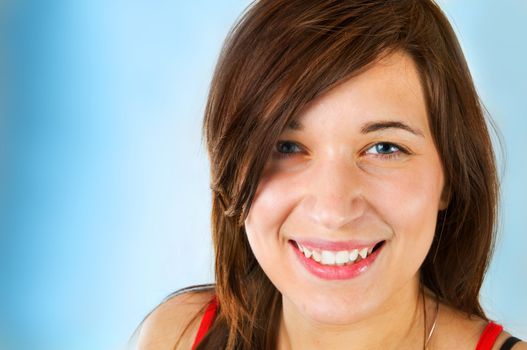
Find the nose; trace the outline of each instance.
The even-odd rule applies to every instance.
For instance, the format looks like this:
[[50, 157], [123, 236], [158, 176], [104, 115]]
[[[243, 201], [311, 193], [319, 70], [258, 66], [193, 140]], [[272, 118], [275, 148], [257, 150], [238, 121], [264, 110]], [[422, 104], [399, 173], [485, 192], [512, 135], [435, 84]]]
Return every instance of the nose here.
[[359, 217], [362, 216], [365, 208], [365, 202], [363, 198], [363, 191], [358, 167], [354, 164], [348, 161], [344, 161], [339, 158], [323, 161], [313, 166], [307, 180], [308, 188], [304, 207], [307, 212], [307, 217], [315, 224], [328, 230], [335, 231], [345, 226]]

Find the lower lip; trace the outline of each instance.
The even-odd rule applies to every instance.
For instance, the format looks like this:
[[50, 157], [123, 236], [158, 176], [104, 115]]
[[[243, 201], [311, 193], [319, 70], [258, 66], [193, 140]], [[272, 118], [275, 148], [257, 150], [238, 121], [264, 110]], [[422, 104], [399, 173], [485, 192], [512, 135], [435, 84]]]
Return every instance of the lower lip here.
[[365, 258], [356, 263], [349, 265], [323, 265], [310, 258], [306, 258], [304, 254], [299, 249], [295, 242], [290, 242], [295, 253], [304, 267], [312, 274], [322, 279], [329, 280], [340, 280], [351, 279], [362, 275], [371, 269], [372, 266], [378, 256], [384, 247], [386, 242]]

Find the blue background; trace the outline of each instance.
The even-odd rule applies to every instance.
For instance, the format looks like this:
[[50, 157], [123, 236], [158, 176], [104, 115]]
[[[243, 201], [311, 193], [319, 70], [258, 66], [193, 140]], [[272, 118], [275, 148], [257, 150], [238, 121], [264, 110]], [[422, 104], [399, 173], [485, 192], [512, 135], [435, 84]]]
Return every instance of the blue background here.
[[[200, 137], [201, 120], [212, 71], [225, 35], [249, 1], [85, 0], [24, 0], [0, 3], [2, 55], [0, 61], [0, 196], [0, 349], [122, 349], [139, 321], [169, 293], [186, 285], [212, 281], [209, 210], [210, 206], [207, 156]], [[527, 159], [525, 152], [527, 84], [527, 43], [527, 1], [447, 0], [440, 2], [457, 31], [481, 97], [504, 135], [506, 158], [500, 158], [503, 194], [501, 238], [481, 296], [488, 313], [517, 335], [527, 338], [527, 236], [524, 226], [527, 213]]]

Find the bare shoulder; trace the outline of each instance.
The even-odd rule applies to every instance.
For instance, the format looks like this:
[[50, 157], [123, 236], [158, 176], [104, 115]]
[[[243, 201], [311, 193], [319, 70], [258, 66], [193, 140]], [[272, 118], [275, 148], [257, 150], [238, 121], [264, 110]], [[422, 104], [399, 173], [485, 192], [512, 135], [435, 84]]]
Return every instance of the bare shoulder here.
[[[190, 349], [194, 340], [196, 334], [203, 314], [214, 293], [212, 289], [196, 291], [189, 291], [168, 298], [163, 302], [147, 316], [140, 327], [137, 343], [137, 350], [149, 350], [154, 349], [158, 350], [169, 349]], [[179, 339], [179, 343], [177, 347], [175, 346]]]
[[[505, 331], [503, 331], [497, 338], [492, 350], [500, 350], [501, 347], [505, 342], [508, 338], [512, 336], [511, 334]], [[521, 341], [517, 343], [510, 349], [515, 350], [527, 350], [527, 343], [523, 341]]]
[[[488, 324], [488, 322], [481, 318], [473, 316], [470, 317], [448, 306], [441, 304], [439, 316], [437, 322], [436, 332], [432, 340], [433, 345], [431, 348], [440, 350], [453, 349], [462, 349], [471, 350], [475, 349], [483, 332]], [[497, 338], [492, 350], [499, 350], [503, 344], [511, 335], [504, 331]], [[527, 350], [527, 343], [523, 342], [519, 342], [513, 346], [512, 350]]]
[[439, 313], [437, 321], [436, 331], [432, 340], [433, 345], [431, 348], [442, 350], [452, 349], [471, 350], [476, 349], [480, 337], [488, 323], [483, 319], [475, 316], [470, 317], [463, 313], [451, 307], [444, 304], [440, 304]]
[[513, 346], [513, 348], [511, 349], [516, 350], [527, 350], [527, 342], [521, 341], [517, 343]]

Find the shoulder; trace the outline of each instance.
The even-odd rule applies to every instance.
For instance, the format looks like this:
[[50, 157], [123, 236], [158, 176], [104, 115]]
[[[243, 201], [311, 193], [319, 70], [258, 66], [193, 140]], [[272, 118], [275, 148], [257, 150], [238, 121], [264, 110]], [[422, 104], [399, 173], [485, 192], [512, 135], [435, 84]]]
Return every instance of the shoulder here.
[[[492, 350], [500, 350], [501, 347], [505, 342], [508, 338], [512, 336], [511, 334], [505, 331], [504, 331], [497, 337], [496, 341]], [[510, 349], [513, 350], [527, 350], [527, 343], [523, 341], [521, 341], [517, 343]]]
[[[214, 289], [210, 287], [208, 288], [190, 289], [177, 292], [168, 297], [146, 317], [138, 329], [137, 350], [166, 349], [190, 349], [200, 324], [201, 318], [205, 311], [206, 307], [214, 295]], [[174, 346], [180, 341], [177, 347]]]
[[[440, 313], [437, 321], [437, 330], [433, 342], [437, 349], [462, 349], [471, 350], [475, 349], [484, 331], [488, 324], [488, 322], [478, 317], [472, 316], [468, 316], [448, 306], [441, 304], [440, 309]], [[491, 350], [499, 350], [507, 338], [512, 335], [507, 332], [502, 330]], [[527, 350], [527, 343], [523, 342], [519, 342], [513, 346], [512, 350]]]
[[481, 318], [467, 315], [451, 307], [441, 303], [438, 316], [435, 338], [435, 342], [436, 348], [443, 349], [456, 349], [471, 350], [475, 349], [484, 330], [487, 324], [485, 320]]

